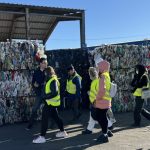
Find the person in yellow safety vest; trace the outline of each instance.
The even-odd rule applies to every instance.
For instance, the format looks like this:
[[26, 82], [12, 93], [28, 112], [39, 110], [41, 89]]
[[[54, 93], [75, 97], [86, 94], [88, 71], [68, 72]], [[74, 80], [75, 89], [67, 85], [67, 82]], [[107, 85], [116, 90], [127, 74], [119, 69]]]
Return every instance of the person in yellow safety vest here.
[[[99, 83], [98, 72], [97, 73], [96, 68], [92, 67], [90, 67], [89, 70], [89, 75], [91, 80], [92, 80], [90, 88], [90, 91], [88, 92], [90, 101], [91, 103], [93, 105], [96, 99], [96, 96], [98, 92], [99, 87]], [[92, 117], [91, 116], [91, 111], [90, 113], [90, 117], [87, 128], [86, 130], [82, 131], [82, 134], [91, 134], [94, 127], [97, 121], [96, 120], [97, 120], [95, 117], [95, 119]], [[107, 116], [108, 122], [108, 128], [110, 128], [111, 129], [113, 124]], [[113, 136], [112, 132], [109, 130], [107, 134], [108, 134], [109, 137]], [[92, 107], [94, 106], [90, 106]]]
[[134, 123], [131, 125], [134, 127], [140, 127], [141, 123], [141, 113], [145, 118], [150, 119], [150, 113], [143, 108], [144, 101], [145, 100], [141, 98], [142, 94], [142, 88], [144, 88], [148, 86], [149, 86], [148, 80], [149, 81], [146, 68], [144, 67], [145, 66], [140, 64], [135, 66], [135, 72], [134, 77], [131, 83], [132, 88], [133, 86], [132, 92], [134, 97], [135, 95], [135, 100], [134, 117]]
[[81, 99], [81, 82], [82, 78], [81, 77], [75, 70], [73, 65], [71, 65], [67, 68], [68, 72], [68, 77], [66, 85], [66, 89], [68, 104], [71, 109], [72, 109], [73, 113], [73, 117], [72, 121], [74, 121], [78, 119], [81, 115], [80, 111], [79, 110], [79, 106]]
[[60, 105], [60, 84], [55, 73], [54, 69], [50, 66], [49, 65], [45, 71], [46, 77], [46, 82], [44, 91], [45, 91], [43, 98], [45, 104], [42, 111], [42, 115], [41, 130], [41, 135], [37, 137], [37, 138], [33, 140], [33, 143], [45, 143], [46, 141], [45, 137], [48, 126], [48, 122], [49, 116], [55, 121], [58, 126], [58, 127], [60, 130], [61, 131], [56, 134], [56, 137], [66, 137], [67, 135], [66, 131], [64, 129], [63, 122], [59, 115], [58, 114], [57, 107], [61, 106]]
[[[111, 84], [109, 72], [110, 67], [110, 63], [105, 60], [103, 60], [97, 64], [97, 70], [99, 74], [99, 85], [98, 92], [96, 96], [96, 99], [94, 103], [95, 111], [96, 118], [102, 129], [102, 134], [97, 138], [97, 142], [100, 143], [104, 143], [109, 142], [108, 137], [108, 127], [107, 112], [111, 107], [111, 99], [112, 99], [109, 93], [110, 91]], [[91, 114], [93, 118], [94, 118], [92, 114], [92, 111]]]

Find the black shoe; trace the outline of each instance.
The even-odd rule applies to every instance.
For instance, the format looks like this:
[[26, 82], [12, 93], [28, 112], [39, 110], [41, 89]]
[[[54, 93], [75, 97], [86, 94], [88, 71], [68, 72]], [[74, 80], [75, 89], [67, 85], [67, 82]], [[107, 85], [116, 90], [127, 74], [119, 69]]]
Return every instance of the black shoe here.
[[107, 128], [110, 130], [111, 132], [114, 128], [113, 125]]
[[113, 134], [109, 129], [107, 133], [108, 137], [112, 137], [113, 135]]
[[109, 136], [104, 136], [103, 134], [101, 135], [97, 138], [97, 142], [100, 143], [100, 144], [109, 142], [108, 137]]
[[92, 134], [92, 131], [91, 131], [87, 129], [83, 131], [82, 132], [83, 135], [88, 134]]

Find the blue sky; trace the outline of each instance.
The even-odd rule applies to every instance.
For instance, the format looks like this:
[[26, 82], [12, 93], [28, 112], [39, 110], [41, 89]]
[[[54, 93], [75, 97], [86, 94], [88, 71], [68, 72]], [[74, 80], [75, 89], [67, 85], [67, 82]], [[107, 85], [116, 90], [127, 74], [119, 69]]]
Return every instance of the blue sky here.
[[[84, 9], [86, 17], [85, 19], [86, 27], [86, 40], [87, 46], [94, 46], [104, 44], [108, 44], [115, 43], [132, 41], [139, 40], [143, 40], [146, 38], [150, 38], [150, 8], [149, 10], [150, 4], [150, 0], [4, 0], [0, 0], [0, 2], [19, 3], [23, 4], [56, 7], [72, 8], [79, 9]], [[79, 21], [73, 21], [71, 22], [60, 22], [56, 27], [54, 31], [49, 39], [46, 44], [46, 49], [51, 49], [72, 48], [76, 48], [80, 47]]]

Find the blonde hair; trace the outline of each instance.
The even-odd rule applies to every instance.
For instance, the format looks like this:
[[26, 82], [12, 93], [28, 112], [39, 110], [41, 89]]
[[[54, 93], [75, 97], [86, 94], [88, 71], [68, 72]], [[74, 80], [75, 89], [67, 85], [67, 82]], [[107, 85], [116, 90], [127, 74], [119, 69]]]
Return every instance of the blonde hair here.
[[89, 75], [91, 80], [93, 80], [97, 78], [98, 78], [98, 73], [95, 67], [90, 67], [89, 70]]
[[50, 66], [48, 66], [45, 70], [45, 71], [49, 76], [56, 75], [54, 68]]

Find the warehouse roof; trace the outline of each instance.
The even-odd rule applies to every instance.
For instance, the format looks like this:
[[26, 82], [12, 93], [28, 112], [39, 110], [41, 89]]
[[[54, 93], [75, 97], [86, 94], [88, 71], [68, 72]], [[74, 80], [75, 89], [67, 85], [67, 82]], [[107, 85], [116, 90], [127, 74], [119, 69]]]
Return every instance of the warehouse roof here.
[[75, 9], [62, 8], [50, 7], [37, 6], [25, 5], [16, 4], [4, 3], [0, 3], [0, 41], [4, 41], [7, 39], [29, 39], [34, 40], [36, 39], [41, 40], [45, 43], [51, 34], [58, 23], [60, 21], [82, 20], [82, 14], [85, 10]]

